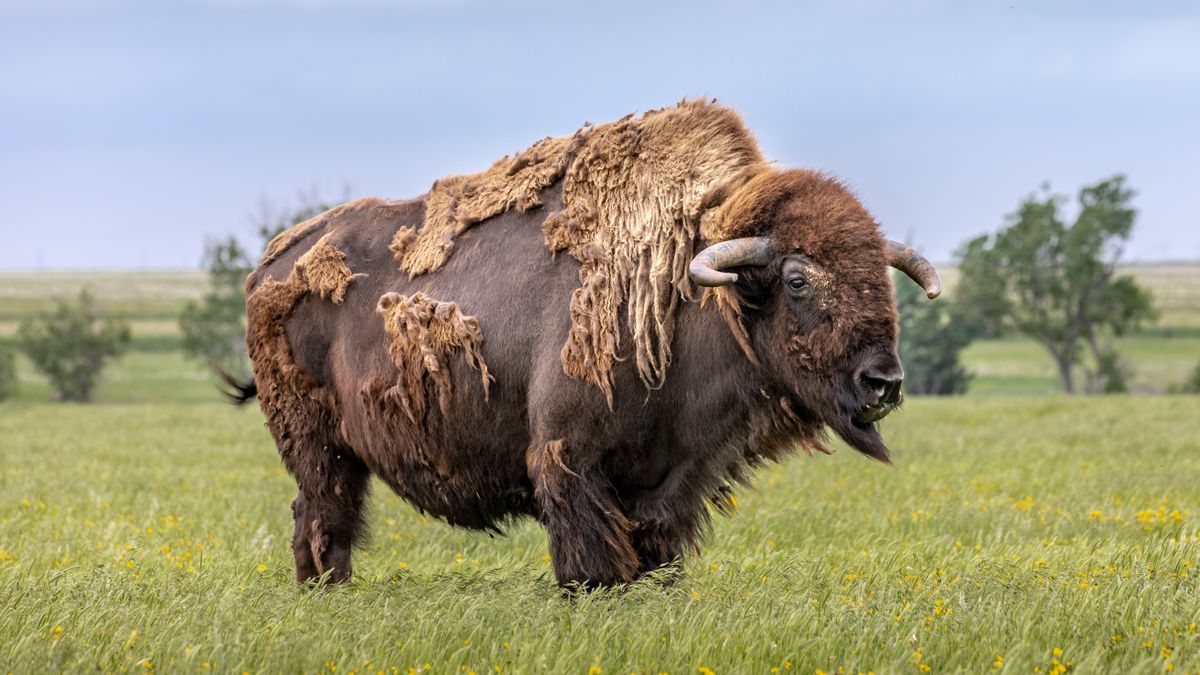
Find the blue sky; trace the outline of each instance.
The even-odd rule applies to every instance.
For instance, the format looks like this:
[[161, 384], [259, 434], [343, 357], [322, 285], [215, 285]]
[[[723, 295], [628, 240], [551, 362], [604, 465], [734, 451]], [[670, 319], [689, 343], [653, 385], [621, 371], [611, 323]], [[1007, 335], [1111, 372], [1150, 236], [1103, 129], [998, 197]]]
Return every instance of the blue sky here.
[[1126, 256], [1139, 260], [1200, 259], [1200, 8], [1189, 2], [727, 2], [535, 2], [332, 0], [33, 0], [0, 0], [0, 268], [195, 267], [206, 238], [234, 232], [257, 245], [249, 217], [264, 198], [280, 207], [313, 188], [327, 198], [374, 195], [397, 198], [420, 195], [436, 177], [475, 170], [546, 135], [572, 132], [583, 120], [603, 121], [691, 96], [713, 96], [741, 111], [769, 157], [784, 165], [822, 168], [850, 182], [892, 237], [912, 239], [935, 260], [947, 260], [963, 239], [1001, 225], [1006, 214], [1045, 180], [1064, 193], [1121, 171], [1139, 192], [1140, 218]]

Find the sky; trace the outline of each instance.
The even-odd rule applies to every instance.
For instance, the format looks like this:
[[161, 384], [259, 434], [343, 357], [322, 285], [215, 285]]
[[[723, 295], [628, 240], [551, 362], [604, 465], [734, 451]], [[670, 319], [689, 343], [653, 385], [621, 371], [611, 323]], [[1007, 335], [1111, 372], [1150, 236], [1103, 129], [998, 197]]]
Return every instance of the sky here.
[[445, 0], [0, 0], [0, 269], [197, 267], [206, 241], [232, 233], [259, 248], [252, 217], [265, 204], [278, 211], [313, 193], [328, 201], [363, 196], [406, 198], [422, 194], [438, 176], [477, 171], [544, 136], [570, 133], [585, 121], [602, 122], [690, 97], [711, 96], [741, 112], [768, 157], [783, 166], [820, 168], [848, 182], [892, 238], [910, 240], [935, 261], [949, 261], [964, 239], [1001, 227], [1007, 214], [1045, 182], [1066, 195], [1120, 171], [1138, 192], [1139, 218], [1125, 254], [1128, 260], [1200, 260], [1200, 5], [1194, 2], [853, 0], [824, 2], [606, 2]]

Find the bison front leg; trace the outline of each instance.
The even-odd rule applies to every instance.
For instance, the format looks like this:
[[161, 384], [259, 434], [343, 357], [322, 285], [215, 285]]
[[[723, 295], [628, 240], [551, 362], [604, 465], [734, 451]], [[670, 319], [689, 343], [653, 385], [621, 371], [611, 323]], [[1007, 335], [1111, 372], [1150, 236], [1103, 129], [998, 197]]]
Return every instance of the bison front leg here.
[[566, 446], [560, 439], [534, 445], [529, 451], [526, 461], [529, 474], [549, 537], [551, 555], [559, 585], [564, 587], [579, 586], [583, 587], [606, 586], [634, 581], [638, 572], [638, 559], [629, 538], [631, 524], [616, 503], [607, 480], [593, 471], [574, 471], [568, 462]]

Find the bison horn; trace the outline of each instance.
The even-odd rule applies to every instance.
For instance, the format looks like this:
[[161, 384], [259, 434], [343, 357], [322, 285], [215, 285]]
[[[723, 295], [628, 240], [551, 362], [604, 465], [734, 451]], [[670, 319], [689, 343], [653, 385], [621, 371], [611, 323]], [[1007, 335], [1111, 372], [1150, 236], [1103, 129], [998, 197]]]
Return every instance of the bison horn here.
[[689, 265], [689, 276], [696, 285], [713, 287], [734, 284], [738, 279], [738, 274], [722, 271], [728, 268], [749, 265], [766, 265], [770, 260], [770, 242], [768, 237], [747, 237], [720, 242], [707, 247], [696, 255]]
[[924, 289], [929, 299], [936, 298], [941, 292], [941, 284], [939, 276], [934, 266], [925, 258], [912, 248], [902, 243], [892, 240], [887, 240], [890, 256], [890, 265], [903, 272]]

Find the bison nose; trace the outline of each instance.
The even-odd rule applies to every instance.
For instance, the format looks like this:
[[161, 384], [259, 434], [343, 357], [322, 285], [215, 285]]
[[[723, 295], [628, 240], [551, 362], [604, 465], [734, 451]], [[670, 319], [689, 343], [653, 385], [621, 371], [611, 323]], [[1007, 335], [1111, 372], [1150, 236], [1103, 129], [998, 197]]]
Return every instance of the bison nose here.
[[864, 399], [870, 404], [894, 404], [899, 402], [901, 398], [901, 389], [904, 373], [898, 362], [894, 359], [881, 359], [870, 363], [859, 370], [856, 374], [856, 382]]

